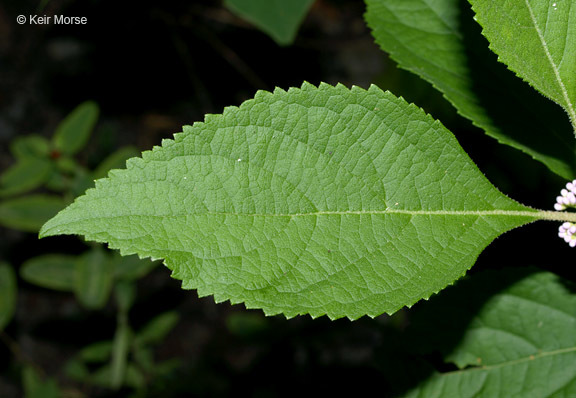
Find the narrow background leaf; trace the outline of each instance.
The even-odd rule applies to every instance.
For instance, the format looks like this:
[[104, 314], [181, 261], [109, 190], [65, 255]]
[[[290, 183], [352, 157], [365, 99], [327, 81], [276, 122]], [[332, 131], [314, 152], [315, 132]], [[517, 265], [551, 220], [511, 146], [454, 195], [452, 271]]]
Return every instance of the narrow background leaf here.
[[83, 148], [91, 134], [94, 127], [98, 119], [99, 113], [99, 106], [94, 102], [90, 101], [86, 101], [73, 110], [58, 126], [53, 137], [53, 144], [55, 149], [63, 154], [72, 155], [76, 153]]
[[35, 189], [47, 181], [52, 171], [52, 164], [47, 158], [31, 157], [24, 157], [16, 162], [13, 166], [6, 170], [0, 177], [0, 197], [19, 194]]
[[45, 195], [37, 194], [39, 195], [30, 195], [23, 197], [6, 200], [0, 202], [0, 224], [10, 228], [32, 232], [37, 232], [44, 223], [65, 207], [66, 202], [61, 198], [57, 196]]
[[288, 1], [280, 0], [225, 0], [226, 6], [238, 15], [251, 22], [275, 40], [279, 45], [288, 45], [292, 43], [298, 29], [314, 0], [292, 0]]
[[28, 282], [46, 288], [70, 292], [74, 291], [75, 278], [78, 259], [76, 256], [57, 254], [47, 254], [29, 259], [20, 267], [20, 274], [23, 279]]
[[99, 248], [95, 248], [83, 254], [77, 262], [75, 285], [75, 293], [80, 303], [89, 309], [98, 309], [103, 307], [106, 303], [109, 297], [111, 291], [114, 273], [113, 264], [103, 250]]

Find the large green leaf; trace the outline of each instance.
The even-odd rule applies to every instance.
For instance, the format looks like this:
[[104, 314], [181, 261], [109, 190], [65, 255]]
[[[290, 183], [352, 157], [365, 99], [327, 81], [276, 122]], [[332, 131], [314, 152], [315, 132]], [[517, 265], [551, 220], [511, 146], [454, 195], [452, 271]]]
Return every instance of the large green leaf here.
[[248, 308], [263, 308], [267, 314], [283, 313], [289, 317], [299, 314], [358, 317], [392, 312], [433, 294], [463, 275], [484, 247], [503, 232], [539, 218], [544, 214], [520, 205], [497, 191], [482, 175], [460, 147], [452, 134], [420, 109], [374, 86], [369, 89], [305, 85], [300, 89], [259, 93], [239, 108], [227, 108], [222, 115], [207, 115], [205, 123], [198, 123], [139, 158], [128, 160], [127, 170], [116, 170], [41, 228], [41, 235], [82, 234], [88, 239], [107, 243], [123, 253], [163, 259], [185, 288], [196, 288], [200, 296], [214, 294], [216, 301], [244, 302]]
[[412, 349], [430, 358], [434, 352], [440, 352], [445, 361], [456, 365], [458, 370], [441, 373], [433, 370], [429, 373], [419, 373], [420, 382], [414, 387], [415, 380], [409, 376], [417, 373], [417, 362], [413, 357], [405, 361], [397, 361], [390, 370], [398, 376], [396, 387], [406, 388], [405, 397], [478, 397], [494, 398], [523, 397], [576, 397], [576, 301], [575, 286], [553, 274], [532, 269], [507, 269], [481, 273], [450, 288], [417, 308], [408, 333]]
[[[366, 0], [367, 6], [366, 21], [371, 28], [377, 43], [402, 67], [418, 75], [432, 84], [454, 105], [458, 112], [500, 142], [523, 151], [563, 178], [572, 179], [576, 173], [576, 161], [573, 137], [568, 119], [559, 107], [544, 98], [520, 80], [499, 63], [480, 34], [480, 30], [465, 0]], [[556, 29], [559, 43], [568, 37], [559, 24]], [[506, 7], [503, 2], [486, 1], [495, 9]], [[537, 53], [523, 57], [528, 62], [537, 58]], [[515, 45], [523, 45], [523, 40], [514, 38]], [[565, 7], [570, 2], [557, 2]], [[572, 51], [571, 64], [576, 57]], [[556, 24], [551, 20], [551, 26]]]
[[476, 13], [477, 19], [483, 28], [483, 33], [490, 42], [490, 47], [499, 55], [499, 59], [543, 94], [563, 107], [569, 115], [576, 135], [576, 28], [576, 6], [572, 0], [512, 0], [501, 2], [495, 2], [491, 0], [470, 0]]
[[309, 8], [315, 0], [225, 0], [226, 6], [242, 17], [251, 22], [275, 40], [279, 45], [287, 45], [292, 43], [297, 31]]

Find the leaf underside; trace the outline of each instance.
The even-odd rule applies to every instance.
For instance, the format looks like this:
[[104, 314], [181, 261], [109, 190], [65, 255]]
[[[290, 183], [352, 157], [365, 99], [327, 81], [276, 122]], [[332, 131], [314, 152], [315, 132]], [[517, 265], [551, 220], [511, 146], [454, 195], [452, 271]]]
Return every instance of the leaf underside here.
[[484, 247], [503, 232], [536, 219], [535, 212], [502, 195], [483, 177], [449, 131], [419, 108], [373, 86], [368, 90], [322, 84], [318, 88], [306, 83], [301, 88], [257, 93], [254, 99], [226, 109], [222, 115], [210, 115], [154, 149], [128, 161], [126, 170], [116, 170], [41, 228], [41, 235], [80, 234], [91, 240], [105, 242], [125, 255], [137, 253], [142, 257], [162, 258], [186, 289], [197, 289], [200, 296], [214, 295], [216, 301], [244, 302], [247, 308], [261, 308], [268, 314], [299, 315], [359, 318], [393, 312], [441, 290], [466, 272]]
[[[422, 0], [367, 0], [366, 20], [377, 43], [402, 67], [418, 75], [439, 90], [458, 112], [501, 143], [523, 151], [563, 178], [572, 179], [576, 173], [576, 159], [573, 142], [574, 138], [568, 119], [562, 110], [525, 84], [496, 59], [483, 37], [466, 0], [438, 0], [433, 2]], [[501, 10], [506, 2], [487, 1], [486, 7]], [[540, 62], [536, 53], [521, 57], [525, 63]], [[498, 54], [500, 49], [494, 47], [494, 42], [502, 37], [498, 32], [488, 37]], [[514, 36], [511, 42], [515, 45], [524, 45], [523, 41]], [[492, 16], [495, 10], [487, 12], [486, 16]], [[495, 23], [499, 27], [504, 23], [499, 21]], [[572, 61], [576, 60], [576, 55], [572, 55]]]

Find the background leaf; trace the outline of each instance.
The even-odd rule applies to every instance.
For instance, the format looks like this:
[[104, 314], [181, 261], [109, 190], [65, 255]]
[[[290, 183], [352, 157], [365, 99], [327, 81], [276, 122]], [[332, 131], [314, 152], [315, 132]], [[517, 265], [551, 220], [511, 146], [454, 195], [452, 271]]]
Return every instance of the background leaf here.
[[13, 316], [16, 307], [17, 291], [17, 285], [15, 273], [10, 265], [4, 262], [0, 262], [0, 331], [4, 329], [10, 322]]
[[560, 0], [514, 0], [503, 2], [495, 2], [488, 0], [471, 0], [478, 21], [483, 28], [483, 34], [489, 39], [491, 49], [498, 54], [500, 60], [544, 95], [563, 107], [569, 115], [576, 135], [576, 29], [576, 9], [573, 2]]
[[177, 312], [173, 311], [168, 311], [157, 316], [153, 319], [140, 330], [135, 337], [135, 343], [142, 345], [156, 343], [160, 341], [174, 328], [178, 321], [179, 317]]
[[23, 157], [0, 176], [0, 197], [18, 194], [32, 190], [43, 184], [48, 178], [52, 171], [52, 164], [48, 159], [36, 157]]
[[48, 254], [46, 255], [38, 256], [28, 260], [23, 264], [20, 270], [21, 277], [28, 282], [43, 287], [56, 290], [67, 291], [74, 291], [76, 269], [78, 260], [76, 256], [57, 254]]
[[53, 137], [53, 144], [55, 149], [60, 152], [67, 155], [73, 155], [83, 148], [91, 134], [94, 127], [98, 119], [99, 113], [98, 105], [94, 102], [90, 101], [86, 101], [73, 110], [59, 125], [56, 130]]
[[217, 301], [245, 302], [248, 308], [263, 308], [267, 314], [283, 313], [289, 317], [299, 314], [357, 317], [395, 311], [443, 288], [467, 272], [482, 249], [500, 233], [538, 218], [538, 213], [503, 196], [479, 172], [449, 132], [420, 109], [373, 86], [369, 89], [305, 85], [300, 89], [261, 92], [238, 108], [227, 108], [222, 116], [207, 116], [205, 123], [197, 123], [150, 153], [129, 161], [126, 170], [115, 170], [43, 227], [40, 235], [83, 234], [90, 240], [103, 241], [125, 253], [162, 259], [186, 288], [196, 288], [201, 297], [212, 293]]
[[23, 197], [11, 199], [0, 202], [0, 224], [10, 228], [32, 232], [37, 232], [44, 223], [64, 207], [66, 202], [59, 197], [55, 196], [38, 194], [40, 195], [30, 195]]
[[573, 396], [576, 392], [576, 369], [573, 365], [576, 360], [576, 303], [575, 286], [551, 273], [530, 269], [520, 269], [516, 268], [482, 273], [460, 282], [432, 300], [417, 307], [408, 331], [410, 351], [429, 358], [440, 351], [445, 362], [455, 364], [459, 370], [440, 373], [431, 369], [430, 374], [420, 379], [420, 384], [413, 389], [415, 380], [405, 376], [415, 373], [416, 360], [407, 357], [401, 366], [398, 361], [392, 370], [398, 377], [397, 381], [409, 389], [401, 396], [410, 397], [443, 397], [447, 396], [504, 398], [513, 396], [532, 397]]
[[35, 369], [30, 366], [26, 366], [23, 371], [23, 385], [26, 398], [60, 398], [62, 394], [55, 379], [41, 377]]
[[[569, 121], [561, 110], [518, 79], [502, 65], [498, 63], [496, 57], [488, 48], [488, 43], [483, 39], [466, 0], [440, 0], [432, 2], [421, 0], [366, 0], [367, 10], [365, 17], [377, 42], [401, 67], [414, 73], [431, 83], [454, 105], [458, 112], [499, 142], [523, 151], [565, 179], [572, 179], [576, 173], [574, 144]], [[490, 2], [495, 7], [501, 7], [502, 2]], [[514, 40], [519, 44], [522, 40]]]
[[114, 273], [113, 264], [103, 250], [99, 248], [95, 248], [83, 254], [77, 262], [75, 285], [75, 293], [80, 303], [89, 309], [98, 309], [103, 307], [106, 303], [109, 297], [112, 286]]
[[279, 45], [287, 45], [292, 43], [299, 27], [307, 12], [314, 0], [292, 0], [288, 1], [278, 0], [225, 0], [225, 3], [228, 8], [242, 17], [251, 22], [275, 40]]
[[15, 137], [10, 144], [10, 150], [14, 156], [20, 159], [30, 157], [42, 158], [47, 158], [50, 152], [50, 143], [45, 137], [37, 135], [29, 135], [22, 137]]

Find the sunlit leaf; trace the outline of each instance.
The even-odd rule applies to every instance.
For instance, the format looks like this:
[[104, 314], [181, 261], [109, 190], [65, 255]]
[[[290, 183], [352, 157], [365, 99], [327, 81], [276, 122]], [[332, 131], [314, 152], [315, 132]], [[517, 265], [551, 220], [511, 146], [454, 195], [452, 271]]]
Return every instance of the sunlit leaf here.
[[418, 108], [373, 86], [368, 90], [322, 85], [318, 88], [306, 83], [301, 89], [261, 92], [238, 108], [227, 108], [222, 115], [208, 116], [205, 123], [197, 123], [158, 148], [128, 162], [126, 170], [116, 170], [44, 226], [40, 235], [80, 234], [91, 240], [106, 242], [126, 255], [137, 253], [143, 257], [162, 258], [185, 288], [198, 289], [199, 296], [214, 295], [217, 301], [244, 302], [248, 308], [262, 308], [268, 314], [284, 313], [288, 317], [305, 314], [355, 318], [390, 313], [439, 291], [463, 275], [486, 245], [503, 232], [542, 217], [541, 213], [518, 204], [497, 191], [476, 168], [449, 131]]

